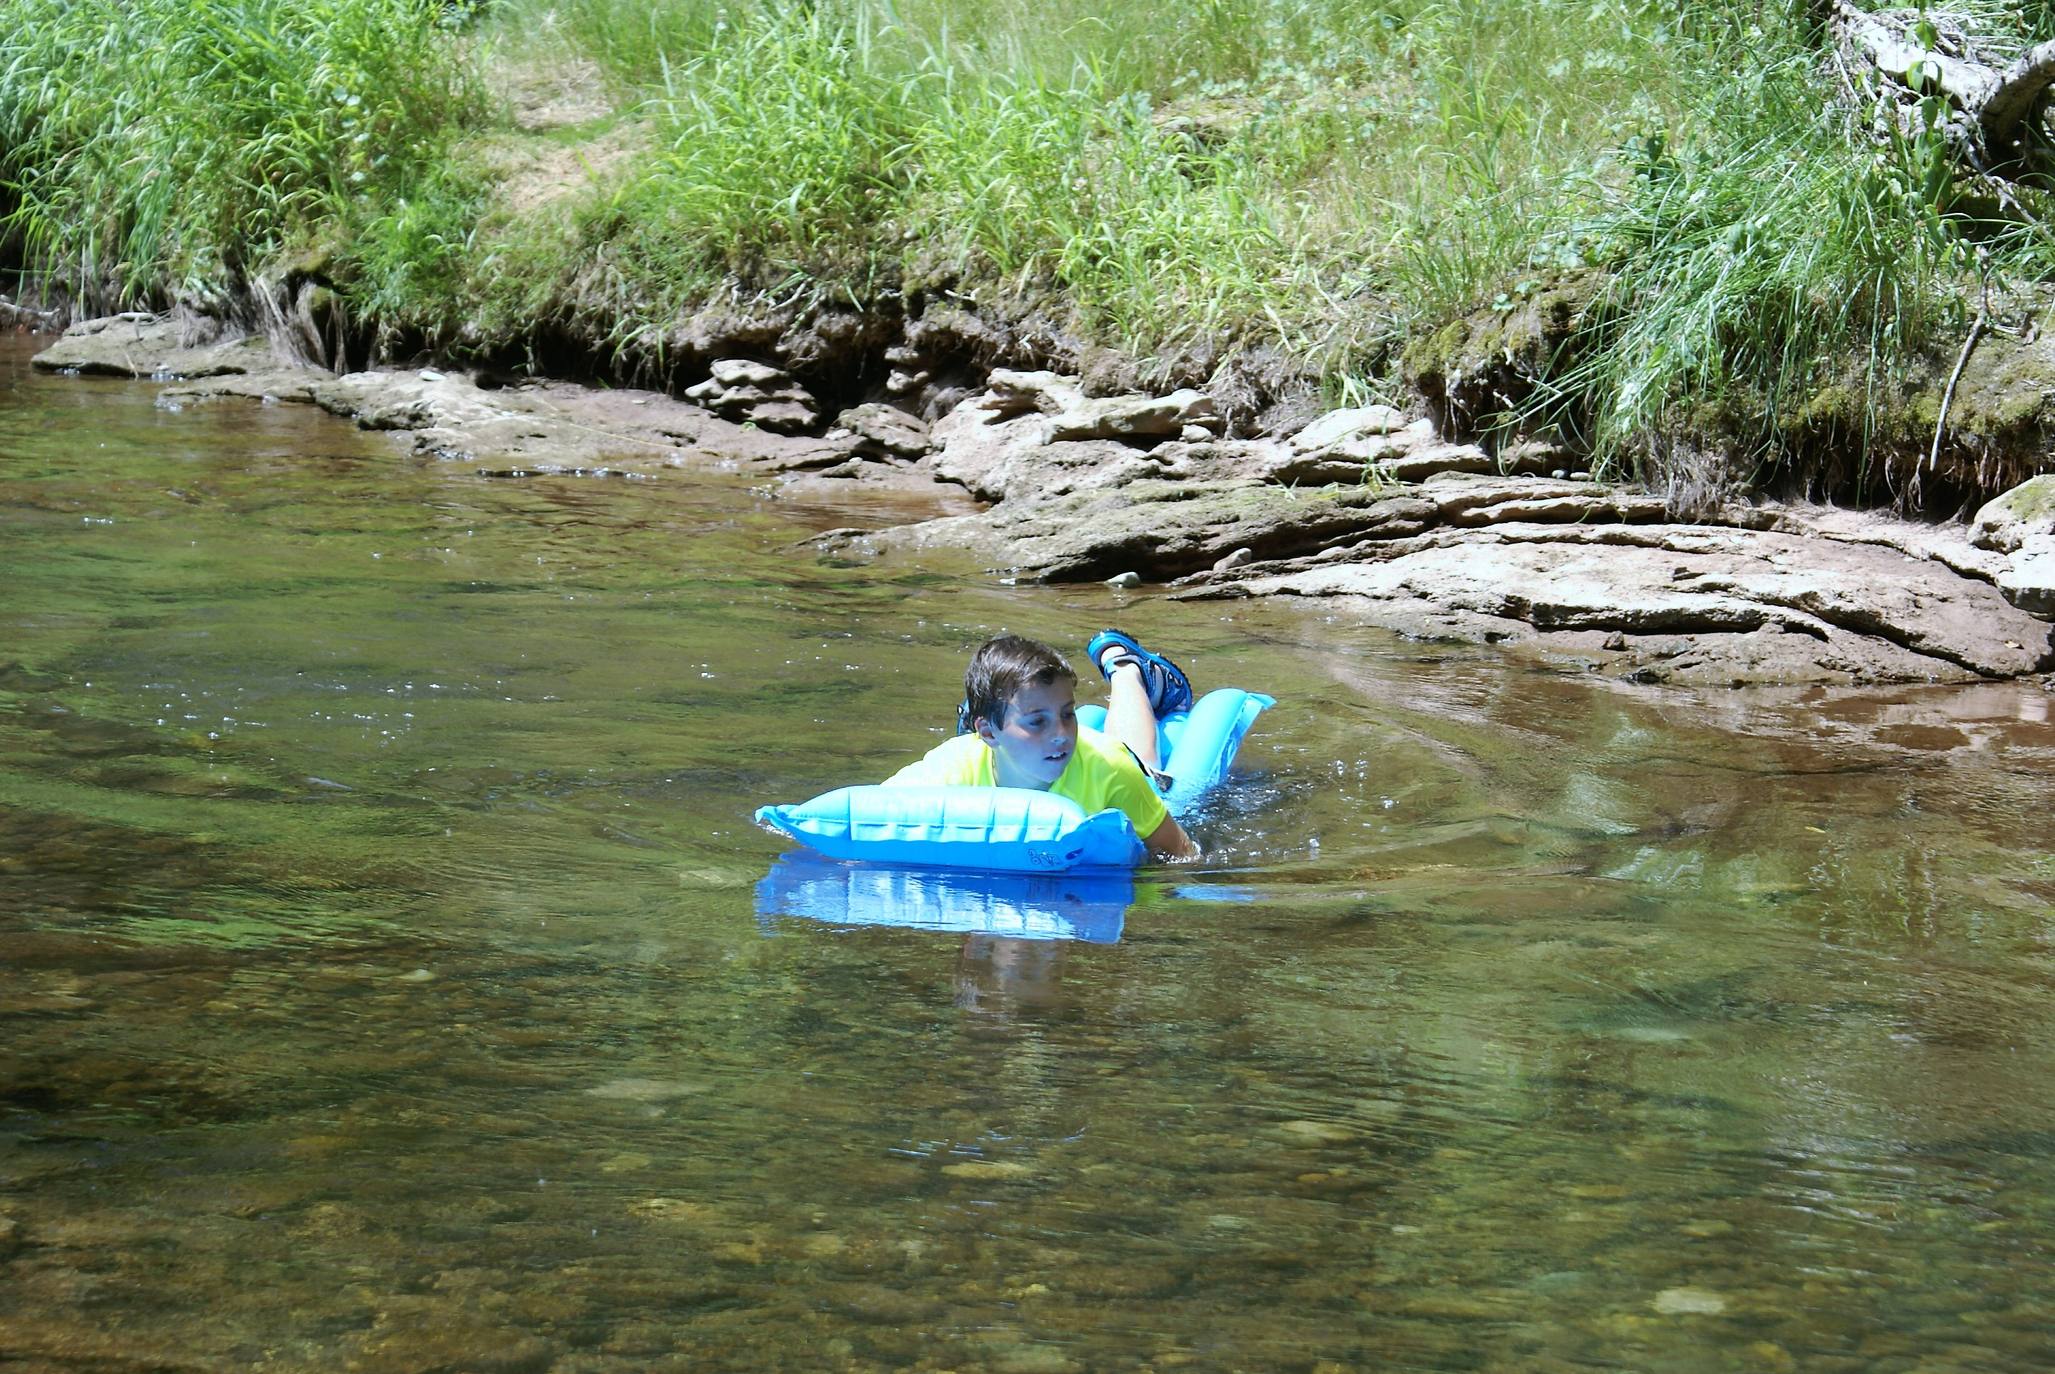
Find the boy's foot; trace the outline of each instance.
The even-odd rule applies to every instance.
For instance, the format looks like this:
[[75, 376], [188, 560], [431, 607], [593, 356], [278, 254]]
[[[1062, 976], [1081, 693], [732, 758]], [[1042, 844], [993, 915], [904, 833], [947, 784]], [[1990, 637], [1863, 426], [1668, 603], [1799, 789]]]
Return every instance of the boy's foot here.
[[1192, 688], [1185, 673], [1169, 659], [1146, 650], [1136, 639], [1116, 629], [1105, 629], [1087, 644], [1086, 655], [1110, 681], [1114, 669], [1130, 664], [1139, 669], [1153, 712], [1160, 717], [1190, 710], [1194, 700]]

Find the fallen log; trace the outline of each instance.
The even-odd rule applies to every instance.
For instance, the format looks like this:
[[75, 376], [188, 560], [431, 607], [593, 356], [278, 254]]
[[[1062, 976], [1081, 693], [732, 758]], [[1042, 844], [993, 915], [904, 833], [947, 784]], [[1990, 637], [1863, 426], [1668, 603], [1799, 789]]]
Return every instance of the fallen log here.
[[1885, 80], [1901, 100], [1939, 94], [1952, 106], [1951, 129], [1966, 144], [1980, 170], [1988, 171], [1990, 163], [2004, 161], [2015, 152], [2055, 78], [2055, 41], [2045, 42], [2008, 59], [1960, 20], [1932, 10], [1863, 11], [1844, 0], [1836, 0], [1832, 26], [1838, 50]]

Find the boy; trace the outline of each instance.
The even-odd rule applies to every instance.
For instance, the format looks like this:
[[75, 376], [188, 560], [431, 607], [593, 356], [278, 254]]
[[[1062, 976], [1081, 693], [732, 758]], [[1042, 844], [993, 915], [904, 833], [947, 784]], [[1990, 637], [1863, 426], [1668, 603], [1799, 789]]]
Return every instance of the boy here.
[[1088, 814], [1113, 806], [1124, 812], [1155, 859], [1195, 859], [1200, 852], [1169, 812], [1151, 779], [1158, 774], [1157, 715], [1188, 709], [1193, 702], [1189, 681], [1178, 667], [1117, 630], [1105, 630], [1091, 641], [1086, 652], [1110, 683], [1105, 734], [1079, 728], [1075, 713], [1076, 674], [1055, 650], [1037, 641], [1014, 635], [996, 636], [977, 649], [965, 674], [965, 700], [959, 712], [959, 734], [886, 780], [891, 784], [1012, 786], [1051, 791], [1076, 801]]

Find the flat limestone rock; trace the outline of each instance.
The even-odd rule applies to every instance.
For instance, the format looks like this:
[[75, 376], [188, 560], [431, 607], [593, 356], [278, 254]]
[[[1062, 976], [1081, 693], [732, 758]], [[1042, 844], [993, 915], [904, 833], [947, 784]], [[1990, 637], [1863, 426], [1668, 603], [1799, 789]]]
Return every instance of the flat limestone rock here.
[[1162, 397], [1132, 396], [1086, 399], [1048, 418], [1047, 435], [1050, 442], [1116, 438], [1181, 437], [1189, 425], [1203, 427], [1218, 420], [1213, 399], [1193, 389], [1183, 389]]
[[1303, 457], [1282, 444], [1224, 440], [1165, 444], [1141, 454], [1124, 444], [1043, 444], [1031, 412], [993, 421], [987, 408], [966, 406], [936, 425], [935, 470], [999, 505], [987, 512], [868, 536], [864, 546], [965, 550], [1014, 576], [1043, 581], [1100, 580], [1127, 571], [1190, 585], [1182, 596], [1286, 594], [1343, 597], [1365, 618], [1411, 634], [1500, 642], [1533, 641], [1630, 675], [1678, 682], [1879, 682], [2011, 677], [2055, 666], [2049, 627], [2008, 604], [1992, 582], [2002, 561], [1930, 527], [1802, 510], [1736, 508], [1732, 525], [1677, 525], [1660, 498], [1587, 481], [1443, 471], [1419, 485], [1290, 487], [1273, 479]]
[[726, 422], [702, 408], [653, 391], [599, 390], [564, 383], [536, 382], [510, 386], [480, 386], [476, 377], [456, 371], [423, 370], [355, 372], [315, 386], [314, 403], [367, 429], [390, 431], [416, 455], [509, 475], [533, 473], [649, 473], [682, 467], [724, 464], [773, 472], [842, 461], [850, 450], [805, 437], [785, 436]]
[[753, 425], [777, 434], [798, 435], [810, 430], [819, 423], [819, 413], [810, 398], [773, 398], [750, 403], [735, 413], [724, 412], [724, 417]]
[[1246, 551], [1235, 567], [1345, 540], [1417, 534], [1432, 521], [1433, 506], [1417, 497], [1384, 495], [1366, 488], [1324, 488], [1307, 494], [1256, 480], [1197, 481], [1147, 472], [1146, 459], [1123, 452], [1122, 460], [1145, 471], [1121, 482], [1099, 472], [1100, 484], [1034, 500], [1013, 501], [977, 515], [880, 532], [869, 541], [871, 548], [957, 548], [1019, 576], [1039, 581], [1100, 580], [1131, 570], [1154, 582], [1208, 571], [1227, 557]]
[[267, 402], [312, 403], [314, 389], [335, 375], [324, 370], [311, 368], [288, 368], [271, 371], [244, 373], [225, 373], [167, 384], [159, 393], [159, 405], [167, 407], [176, 407], [229, 398]]
[[1954, 523], [1932, 524], [1904, 519], [1883, 511], [1766, 503], [1752, 507], [1730, 509], [1721, 513], [1719, 523], [1768, 529], [1842, 543], [1869, 544], [1896, 550], [1910, 558], [1936, 561], [1964, 576], [1993, 582], [2006, 565], [2005, 557], [1973, 545], [1968, 528]]
[[1910, 557], [1934, 560], [1964, 576], [1992, 583], [2014, 607], [2041, 618], [2055, 617], [2055, 501], [2055, 478], [2038, 477], [1987, 503], [1971, 525], [1921, 523], [1874, 511], [1850, 511], [1827, 508], [1774, 508], [1773, 528], [1806, 533], [1845, 542], [1870, 543], [1895, 549]]
[[433, 428], [451, 430], [479, 426], [520, 414], [496, 402], [498, 393], [481, 389], [467, 376], [424, 370], [416, 372], [375, 370], [348, 374], [314, 388], [314, 402], [328, 412], [354, 420], [361, 429], [411, 431]]
[[938, 477], [958, 483], [981, 500], [997, 502], [1066, 493], [1097, 478], [1101, 485], [1133, 472], [1122, 465], [1145, 459], [1117, 442], [1101, 440], [1052, 445], [1047, 442], [1046, 422], [1034, 412], [999, 418], [986, 406], [966, 403], [936, 422], [930, 435], [934, 450], [930, 460]]
[[[1247, 593], [1348, 598], [1374, 622], [1388, 609], [1411, 621], [1427, 610], [1483, 618], [1493, 629], [1487, 640], [1585, 631], [1681, 641], [1637, 650], [1643, 661], [1623, 665], [1669, 681], [1934, 681], [2018, 676], [2055, 667], [2055, 636], [2048, 625], [2009, 605], [1994, 587], [1878, 546], [1825, 544], [1782, 533], [1685, 527], [1638, 531], [1634, 543], [1596, 531], [1510, 526], [1486, 531], [1439, 531], [1375, 561], [1349, 562], [1249, 580]], [[1740, 645], [1738, 640], [1768, 634], [1775, 643]], [[1680, 680], [1678, 669], [1696, 664], [1705, 671]]]
[[[1417, 447], [1398, 448], [1374, 457], [1379, 474], [1389, 480], [1403, 482], [1421, 482], [1445, 473], [1490, 475], [1499, 473], [1498, 462], [1473, 445], [1433, 443]], [[1345, 445], [1338, 452], [1342, 452], [1353, 446]]]
[[1363, 436], [1385, 436], [1404, 429], [1408, 421], [1401, 412], [1390, 406], [1374, 405], [1326, 412], [1291, 437], [1290, 446], [1300, 453], [1318, 452]]
[[237, 335], [194, 339], [176, 322], [167, 318], [128, 314], [83, 321], [66, 330], [55, 343], [32, 359], [32, 366], [43, 371], [164, 381], [195, 381], [219, 378], [259, 378], [257, 383], [233, 383], [208, 391], [190, 391], [183, 399], [198, 399], [217, 392], [276, 395], [282, 390], [299, 394], [309, 379], [329, 376], [326, 372], [282, 359], [262, 337]]
[[747, 359], [716, 359], [709, 364], [710, 377], [721, 386], [729, 388], [748, 387], [772, 388], [789, 384], [791, 379], [786, 372], [771, 365]]
[[1027, 371], [1008, 369], [993, 369], [987, 377], [987, 392], [979, 403], [1002, 419], [1031, 412], [1056, 414], [1084, 402], [1085, 393], [1080, 379], [1045, 370]]

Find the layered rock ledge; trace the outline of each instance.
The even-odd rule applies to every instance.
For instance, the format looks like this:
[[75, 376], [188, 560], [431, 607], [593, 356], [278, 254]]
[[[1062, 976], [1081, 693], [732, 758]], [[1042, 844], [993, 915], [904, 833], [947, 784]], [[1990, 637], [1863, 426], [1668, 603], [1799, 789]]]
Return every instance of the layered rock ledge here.
[[971, 551], [991, 569], [1029, 580], [1158, 582], [1179, 598], [1317, 597], [1367, 623], [1416, 636], [1521, 646], [1592, 671], [1644, 680], [1696, 684], [1966, 681], [2055, 672], [2055, 476], [2039, 477], [1987, 506], [1974, 525], [1916, 523], [1880, 513], [1756, 501], [1680, 521], [1660, 497], [1596, 481], [1544, 446], [1497, 453], [1441, 439], [1430, 422], [1382, 405], [1327, 412], [1288, 436], [1230, 438], [1206, 394], [1092, 396], [1077, 377], [1001, 370], [930, 426], [883, 397], [834, 412], [791, 376], [763, 359], [717, 359], [688, 398], [419, 368], [334, 375], [281, 362], [260, 339], [197, 339], [166, 321], [122, 317], [78, 325], [35, 361], [47, 369], [159, 379], [167, 407], [228, 395], [311, 403], [393, 436], [410, 454], [495, 475], [570, 473], [653, 475], [711, 464], [764, 475], [784, 494], [877, 493], [913, 523], [828, 531], [815, 542], [843, 556], [935, 548]]
[[876, 498], [882, 510], [918, 514], [968, 512], [978, 505], [959, 487], [939, 480], [914, 461], [927, 451], [926, 425], [887, 406], [861, 406], [845, 412], [821, 434], [785, 423], [764, 425], [754, 406], [803, 406], [813, 415], [812, 398], [768, 375], [723, 367], [734, 385], [715, 383], [702, 404], [646, 389], [608, 388], [442, 368], [385, 368], [338, 374], [283, 357], [261, 336], [213, 335], [207, 323], [182, 322], [130, 314], [76, 324], [32, 361], [38, 369], [70, 375], [144, 379], [162, 384], [157, 403], [168, 410], [230, 398], [315, 405], [368, 430], [387, 432], [404, 453], [495, 477], [550, 476], [650, 477], [686, 469], [739, 471], [785, 481], [825, 473], [835, 478], [864, 477], [861, 485], [839, 480], [834, 486]]

